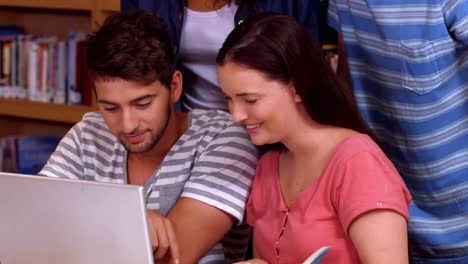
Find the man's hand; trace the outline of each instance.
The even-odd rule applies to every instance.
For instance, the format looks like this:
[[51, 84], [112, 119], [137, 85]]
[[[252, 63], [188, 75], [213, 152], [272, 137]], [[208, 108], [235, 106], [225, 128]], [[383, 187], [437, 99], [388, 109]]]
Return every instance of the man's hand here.
[[160, 261], [165, 262], [164, 260], [172, 259], [174, 264], [178, 264], [180, 256], [179, 255], [179, 250], [174, 230], [170, 221], [166, 218], [155, 212], [151, 210], [147, 210], [148, 222], [150, 235], [152, 243], [155, 264]]

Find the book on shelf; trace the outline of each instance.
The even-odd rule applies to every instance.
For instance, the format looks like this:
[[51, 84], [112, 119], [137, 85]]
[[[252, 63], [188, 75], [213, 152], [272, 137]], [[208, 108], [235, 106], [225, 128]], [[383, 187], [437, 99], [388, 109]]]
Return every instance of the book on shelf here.
[[68, 104], [82, 104], [83, 100], [83, 96], [84, 88], [80, 82], [83, 78], [83, 74], [81, 71], [82, 64], [84, 64], [83, 55], [84, 57], [84, 49], [80, 50], [78, 44], [86, 40], [86, 36], [83, 32], [70, 32], [68, 36], [67, 49], [68, 47], [68, 54], [74, 54], [67, 57], [67, 96], [68, 94], [67, 100]]
[[23, 34], [23, 29], [17, 26], [13, 25], [0, 25], [0, 93], [7, 97], [11, 96], [14, 92], [13, 84], [12, 83], [17, 81], [17, 59], [18, 49], [16, 41], [17, 36]]
[[0, 171], [11, 172], [15, 172], [17, 167], [16, 145], [14, 137], [10, 136], [11, 137], [6, 137], [0, 138], [0, 154], [1, 158]]
[[16, 25], [12, 24], [0, 24], [0, 36], [3, 36], [8, 35], [8, 36], [12, 35], [16, 35], [23, 34], [24, 32], [24, 30], [20, 27]]
[[26, 174], [38, 174], [56, 148], [62, 137], [58, 136], [54, 136], [12, 136], [0, 138], [0, 160], [1, 161], [0, 171], [21, 173]]
[[40, 102], [79, 105], [92, 105], [91, 97], [92, 93], [84, 60], [86, 33], [82, 32], [70, 32], [66, 40], [60, 40], [55, 36], [20, 34], [2, 34], [0, 24], [0, 98], [6, 98], [23, 99]]
[[335, 44], [324, 44], [322, 47], [324, 52], [325, 52], [326, 57], [328, 60], [334, 72], [337, 72], [339, 56], [338, 55], [338, 46]]
[[328, 252], [330, 248], [329, 246], [324, 246], [326, 247], [322, 247], [312, 253], [302, 264], [320, 264], [321, 260], [325, 257], [326, 253]]

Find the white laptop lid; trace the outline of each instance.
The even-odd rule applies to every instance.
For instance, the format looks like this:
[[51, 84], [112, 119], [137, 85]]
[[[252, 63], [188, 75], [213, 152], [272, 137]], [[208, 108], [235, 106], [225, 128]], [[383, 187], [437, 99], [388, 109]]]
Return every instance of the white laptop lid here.
[[73, 264], [98, 263], [127, 264], [132, 263], [153, 264], [151, 245], [147, 224], [146, 212], [143, 191], [143, 187], [127, 185], [108, 184], [84, 181], [56, 179], [44, 177], [4, 173], [0, 173], [0, 264]]

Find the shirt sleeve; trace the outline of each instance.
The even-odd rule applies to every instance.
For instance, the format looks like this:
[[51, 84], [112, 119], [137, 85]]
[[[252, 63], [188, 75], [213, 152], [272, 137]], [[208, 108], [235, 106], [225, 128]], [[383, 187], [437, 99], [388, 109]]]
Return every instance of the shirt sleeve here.
[[[139, 10], [146, 10], [151, 12], [155, 12], [157, 9], [157, 5], [160, 0], [156, 1], [146, 0], [121, 0], [120, 2], [121, 10], [122, 12], [127, 13]], [[176, 0], [172, 0], [170, 1], [174, 1]]]
[[302, 0], [300, 1], [296, 1], [301, 3], [302, 7], [299, 7], [297, 11], [297, 19], [305, 25], [313, 35], [318, 42], [321, 42], [321, 37], [323, 32], [322, 32], [326, 22], [326, 7], [325, 0], [321, 1]]
[[340, 23], [338, 14], [338, 10], [336, 0], [328, 0], [328, 8], [327, 17], [328, 25], [338, 32], [341, 32], [340, 27]]
[[444, 0], [443, 3], [444, 20], [445, 20], [447, 27], [450, 33], [454, 36], [456, 40], [462, 43], [466, 46], [468, 46], [468, 0]]
[[411, 199], [411, 197], [401, 177], [391, 163], [383, 153], [375, 153], [367, 151], [363, 151], [354, 155], [339, 165], [340, 167], [337, 171], [337, 184], [332, 199], [342, 226], [344, 230], [348, 230], [352, 221], [361, 215], [372, 210], [383, 209], [394, 211], [409, 219], [408, 207]]
[[46, 164], [39, 173], [41, 175], [57, 178], [74, 179], [80, 179], [84, 173], [84, 169], [81, 149], [81, 145], [79, 139], [79, 130], [80, 123], [78, 123], [68, 132], [60, 142], [56, 149], [50, 157]]
[[185, 184], [182, 196], [192, 198], [203, 202], [224, 211], [233, 216], [237, 219], [239, 224], [243, 221], [246, 201], [250, 190], [257, 163], [258, 155], [256, 147], [251, 143], [249, 138], [244, 129], [237, 125], [231, 125], [218, 134], [209, 144], [194, 163], [189, 181]]
[[120, 3], [121, 11], [127, 13], [133, 11], [137, 9], [137, 5], [138, 1], [134, 0], [121, 0]]

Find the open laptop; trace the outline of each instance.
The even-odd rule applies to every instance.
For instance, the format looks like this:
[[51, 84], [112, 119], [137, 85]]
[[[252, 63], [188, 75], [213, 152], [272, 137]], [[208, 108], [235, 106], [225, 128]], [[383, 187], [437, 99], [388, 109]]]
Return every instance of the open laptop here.
[[153, 258], [147, 222], [143, 188], [138, 186], [98, 183], [89, 181], [67, 180], [25, 175], [4, 173], [0, 173], [0, 264], [94, 264], [98, 263], [107, 264], [126, 264], [130, 263], [153, 264]]

